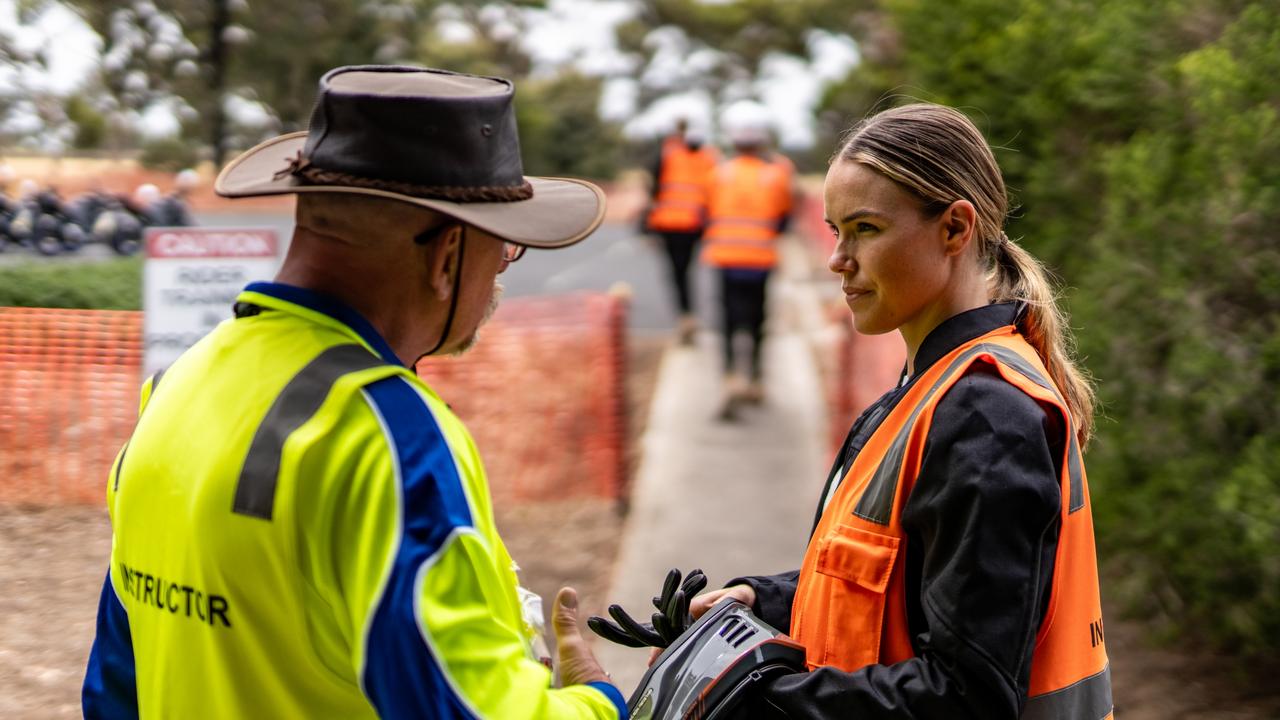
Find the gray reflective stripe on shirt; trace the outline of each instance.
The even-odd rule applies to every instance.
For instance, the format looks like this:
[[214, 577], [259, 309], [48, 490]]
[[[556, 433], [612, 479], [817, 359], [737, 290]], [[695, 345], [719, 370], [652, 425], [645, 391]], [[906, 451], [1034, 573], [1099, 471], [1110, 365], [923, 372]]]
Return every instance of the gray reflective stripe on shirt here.
[[[881, 525], [889, 525], [900, 477], [906, 448], [911, 432], [920, 413], [939, 389], [960, 369], [966, 366], [977, 355], [992, 354], [1002, 362], [1058, 396], [1052, 385], [1020, 356], [1001, 346], [983, 343], [966, 350], [947, 367], [939, 378], [912, 410], [911, 414], [886, 452], [853, 512], [856, 516]], [[1083, 484], [1080, 478], [1081, 466], [1079, 451], [1074, 432], [1070, 432], [1070, 450], [1068, 457], [1071, 502], [1069, 512], [1074, 511], [1083, 505]]]
[[1025, 707], [1020, 716], [1020, 720], [1101, 720], [1113, 712], [1113, 705], [1109, 665], [1100, 672], [1064, 688], [1040, 695], [1029, 697]]
[[345, 374], [386, 364], [383, 360], [361, 345], [345, 344], [328, 348], [309, 363], [290, 380], [272, 404], [254, 435], [236, 487], [233, 512], [264, 519], [271, 520], [282, 450], [286, 439], [315, 414], [326, 399], [333, 384]]

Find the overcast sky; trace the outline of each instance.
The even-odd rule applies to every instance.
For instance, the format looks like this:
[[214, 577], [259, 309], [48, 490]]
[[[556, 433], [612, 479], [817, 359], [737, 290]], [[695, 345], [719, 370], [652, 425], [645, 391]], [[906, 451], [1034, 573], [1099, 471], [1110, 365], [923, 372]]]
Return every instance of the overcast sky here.
[[[667, 132], [676, 117], [688, 117], [696, 125], [711, 126], [711, 100], [697, 92], [672, 93], [640, 113], [637, 108], [638, 84], [625, 75], [634, 74], [634, 59], [620, 52], [613, 41], [613, 26], [631, 17], [635, 10], [631, 0], [549, 0], [546, 10], [529, 10], [523, 44], [541, 71], [571, 62], [583, 72], [608, 77], [601, 103], [602, 116], [623, 122], [626, 133], [636, 138]], [[813, 31], [806, 39], [812, 61], [783, 55], [767, 58], [753, 91], [771, 111], [782, 146], [797, 148], [813, 143], [813, 112], [824, 83], [841, 78], [858, 60], [857, 48], [849, 37]], [[63, 94], [70, 92], [101, 62], [102, 40], [78, 17], [59, 3], [52, 3], [33, 25], [14, 37], [24, 48], [34, 51], [46, 48], [49, 71], [28, 70], [18, 77], [12, 69], [0, 68], [0, 84]], [[709, 55], [686, 57], [673, 51], [664, 55], [663, 44], [674, 39], [660, 32], [650, 39], [659, 47], [658, 59], [647, 69], [643, 81], [661, 84], [663, 74], [713, 60]], [[144, 114], [142, 122], [151, 135], [160, 135], [176, 131], [177, 123], [171, 107], [157, 107]], [[0, 0], [0, 28], [17, 28], [16, 0]]]

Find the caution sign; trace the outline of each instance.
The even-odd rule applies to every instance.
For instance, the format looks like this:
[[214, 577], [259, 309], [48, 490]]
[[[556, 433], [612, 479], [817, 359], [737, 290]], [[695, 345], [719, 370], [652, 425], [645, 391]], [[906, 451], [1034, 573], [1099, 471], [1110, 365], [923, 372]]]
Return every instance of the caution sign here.
[[146, 258], [144, 273], [144, 374], [149, 375], [168, 366], [219, 323], [231, 317], [236, 295], [250, 282], [271, 279], [278, 266], [278, 237], [272, 229], [186, 228], [149, 228], [145, 236]]

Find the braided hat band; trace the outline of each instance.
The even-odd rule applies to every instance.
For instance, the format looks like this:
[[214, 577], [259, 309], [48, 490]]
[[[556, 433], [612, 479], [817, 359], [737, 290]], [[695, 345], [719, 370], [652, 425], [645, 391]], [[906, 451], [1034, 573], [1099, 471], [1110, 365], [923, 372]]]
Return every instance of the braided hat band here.
[[317, 167], [299, 150], [295, 156], [287, 161], [289, 165], [275, 173], [274, 179], [278, 180], [291, 175], [311, 184], [359, 187], [386, 191], [414, 197], [464, 203], [493, 202], [514, 202], [532, 199], [534, 190], [528, 180], [522, 180], [522, 185], [512, 186], [429, 186], [397, 181], [368, 178]]

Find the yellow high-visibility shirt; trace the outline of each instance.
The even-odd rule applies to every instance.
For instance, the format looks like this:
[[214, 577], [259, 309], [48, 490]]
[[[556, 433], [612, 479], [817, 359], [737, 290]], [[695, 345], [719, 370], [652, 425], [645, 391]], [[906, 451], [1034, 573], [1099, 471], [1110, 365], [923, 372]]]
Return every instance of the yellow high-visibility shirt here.
[[627, 716], [621, 693], [605, 682], [551, 689], [550, 671], [531, 655], [532, 630], [522, 617], [513, 562], [495, 528], [484, 470], [470, 434], [440, 398], [396, 357], [375, 330], [353, 310], [332, 298], [282, 284], [254, 283], [239, 296], [235, 314], [145, 385], [139, 422], [108, 478], [107, 500], [113, 528], [111, 559], [83, 692], [85, 717], [275, 718], [368, 717], [618, 718]]

